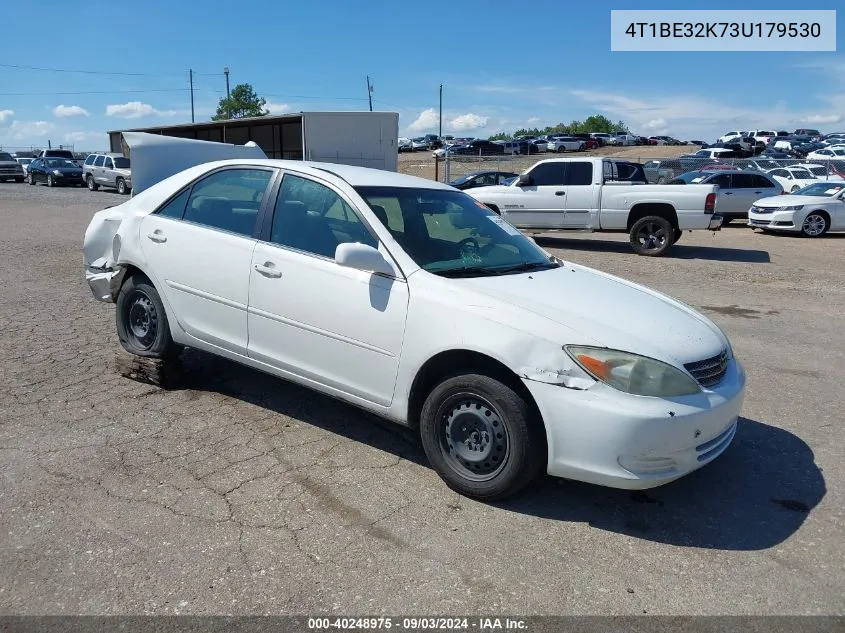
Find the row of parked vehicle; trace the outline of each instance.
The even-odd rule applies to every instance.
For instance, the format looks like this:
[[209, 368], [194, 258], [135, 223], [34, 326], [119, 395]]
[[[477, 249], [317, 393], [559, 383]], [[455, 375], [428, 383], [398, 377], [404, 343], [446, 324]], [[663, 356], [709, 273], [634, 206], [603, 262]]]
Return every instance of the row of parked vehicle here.
[[64, 149], [50, 149], [40, 151], [34, 156], [19, 156], [0, 151], [0, 181], [11, 180], [21, 183], [26, 181], [31, 185], [42, 183], [50, 187], [59, 186], [86, 186], [92, 191], [96, 191], [101, 187], [112, 188], [123, 194], [128, 194], [132, 188], [130, 160], [119, 153], [94, 152], [80, 157], [72, 151]]

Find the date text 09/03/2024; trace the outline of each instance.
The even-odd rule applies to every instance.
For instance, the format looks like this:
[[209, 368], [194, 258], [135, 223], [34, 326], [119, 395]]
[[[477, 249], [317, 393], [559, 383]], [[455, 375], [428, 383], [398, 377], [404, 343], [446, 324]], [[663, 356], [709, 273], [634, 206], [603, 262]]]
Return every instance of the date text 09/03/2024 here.
[[517, 618], [481, 617], [476, 618], [458, 617], [317, 617], [308, 619], [307, 626], [310, 631], [331, 630], [383, 630], [414, 631], [437, 630], [467, 630], [484, 631], [515, 630], [528, 631], [528, 625], [525, 620]]

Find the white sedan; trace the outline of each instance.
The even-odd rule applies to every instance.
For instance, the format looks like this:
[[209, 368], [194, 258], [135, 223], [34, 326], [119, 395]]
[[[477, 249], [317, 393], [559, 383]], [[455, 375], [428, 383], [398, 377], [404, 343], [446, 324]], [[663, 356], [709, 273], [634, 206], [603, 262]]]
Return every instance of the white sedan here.
[[721, 328], [690, 307], [644, 287], [552, 256], [484, 205], [446, 184], [385, 171], [335, 164], [245, 158], [197, 164], [141, 191], [122, 204], [96, 213], [87, 229], [83, 248], [87, 280], [96, 299], [116, 304], [116, 329], [121, 344], [129, 353], [154, 358], [171, 358], [184, 347], [198, 348], [315, 389], [418, 431], [429, 462], [451, 488], [467, 496], [491, 501], [515, 493], [541, 473], [620, 488], [644, 489], [670, 482], [709, 463], [725, 451], [735, 436], [745, 388], [745, 374]]
[[790, 195], [769, 197], [758, 200], [750, 207], [748, 225], [766, 231], [789, 232], [800, 233], [808, 237], [819, 237], [830, 231], [845, 231], [845, 182], [835, 181], [815, 181], [817, 182]]
[[799, 164], [791, 165], [791, 167], [798, 168], [802, 168], [808, 170], [817, 179], [829, 181], [845, 181], [843, 177], [825, 165], [816, 163], [801, 163]]
[[819, 160], [823, 161], [828, 160], [841, 160], [845, 159], [845, 148], [839, 147], [832, 147], [830, 148], [825, 148], [817, 150], [807, 154], [806, 158], [809, 160]]
[[809, 170], [799, 167], [778, 167], [780, 168], [771, 169], [766, 172], [776, 180], [783, 188], [784, 192], [793, 192], [815, 183], [817, 179]]
[[572, 137], [556, 137], [549, 140], [546, 147], [547, 151], [551, 152], [582, 151], [585, 149], [585, 141], [581, 139]]

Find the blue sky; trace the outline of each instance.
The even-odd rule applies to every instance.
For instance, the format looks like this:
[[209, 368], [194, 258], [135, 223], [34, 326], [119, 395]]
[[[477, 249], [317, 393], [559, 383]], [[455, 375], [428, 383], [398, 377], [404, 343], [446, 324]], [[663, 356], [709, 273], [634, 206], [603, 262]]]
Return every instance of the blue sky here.
[[[438, 85], [443, 84], [444, 133], [479, 136], [521, 127], [566, 122], [598, 113], [626, 121], [635, 133], [711, 139], [729, 129], [812, 126], [827, 131], [845, 130], [845, 53], [627, 53], [610, 51], [610, 9], [677, 9], [678, 2], [573, 2], [538, 0], [523, 4], [503, 0], [339, 1], [242, 3], [163, 0], [109, 1], [40, 0], [36, 11], [4, 12], [0, 42], [0, 144], [6, 147], [71, 143], [79, 150], [106, 147], [106, 130], [190, 121], [188, 68], [195, 70], [195, 108], [197, 121], [208, 120], [225, 91], [224, 66], [230, 67], [230, 85], [250, 81], [272, 112], [367, 109], [366, 75], [372, 76], [374, 109], [400, 112], [400, 136], [437, 132]], [[736, 2], [711, 1], [694, 8], [759, 9], [762, 22], [768, 9], [795, 9], [794, 1]], [[836, 9], [839, 2], [807, 2], [807, 9]], [[844, 32], [845, 8], [837, 15], [837, 32]], [[8, 67], [21, 66], [88, 72], [59, 72]]]

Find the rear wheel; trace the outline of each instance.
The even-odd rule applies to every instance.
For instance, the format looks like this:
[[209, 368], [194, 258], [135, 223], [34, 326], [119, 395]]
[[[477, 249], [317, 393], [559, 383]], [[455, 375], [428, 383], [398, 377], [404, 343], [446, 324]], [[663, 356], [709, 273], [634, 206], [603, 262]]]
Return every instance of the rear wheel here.
[[99, 189], [99, 185], [94, 181], [93, 176], [89, 174], [86, 179], [86, 182], [87, 186], [90, 191], [96, 191]]
[[634, 251], [639, 255], [652, 256], [662, 256], [669, 248], [673, 242], [675, 227], [665, 218], [657, 216], [647, 216], [635, 222], [630, 231], [630, 243]]
[[150, 281], [144, 276], [136, 275], [127, 280], [119, 292], [116, 303], [116, 327], [120, 343], [127, 352], [144, 357], [163, 358], [174, 357], [181, 349], [173, 342], [164, 306], [157, 291]]
[[541, 422], [535, 419], [531, 406], [507, 384], [490, 376], [479, 374], [461, 374], [444, 379], [428, 395], [421, 412], [420, 429], [423, 446], [429, 461], [450, 488], [466, 496], [483, 500], [503, 499], [517, 492], [531, 482], [546, 464]]
[[122, 195], [127, 194], [128, 190], [124, 179], [118, 178], [116, 181], [116, 186], [118, 193]]

